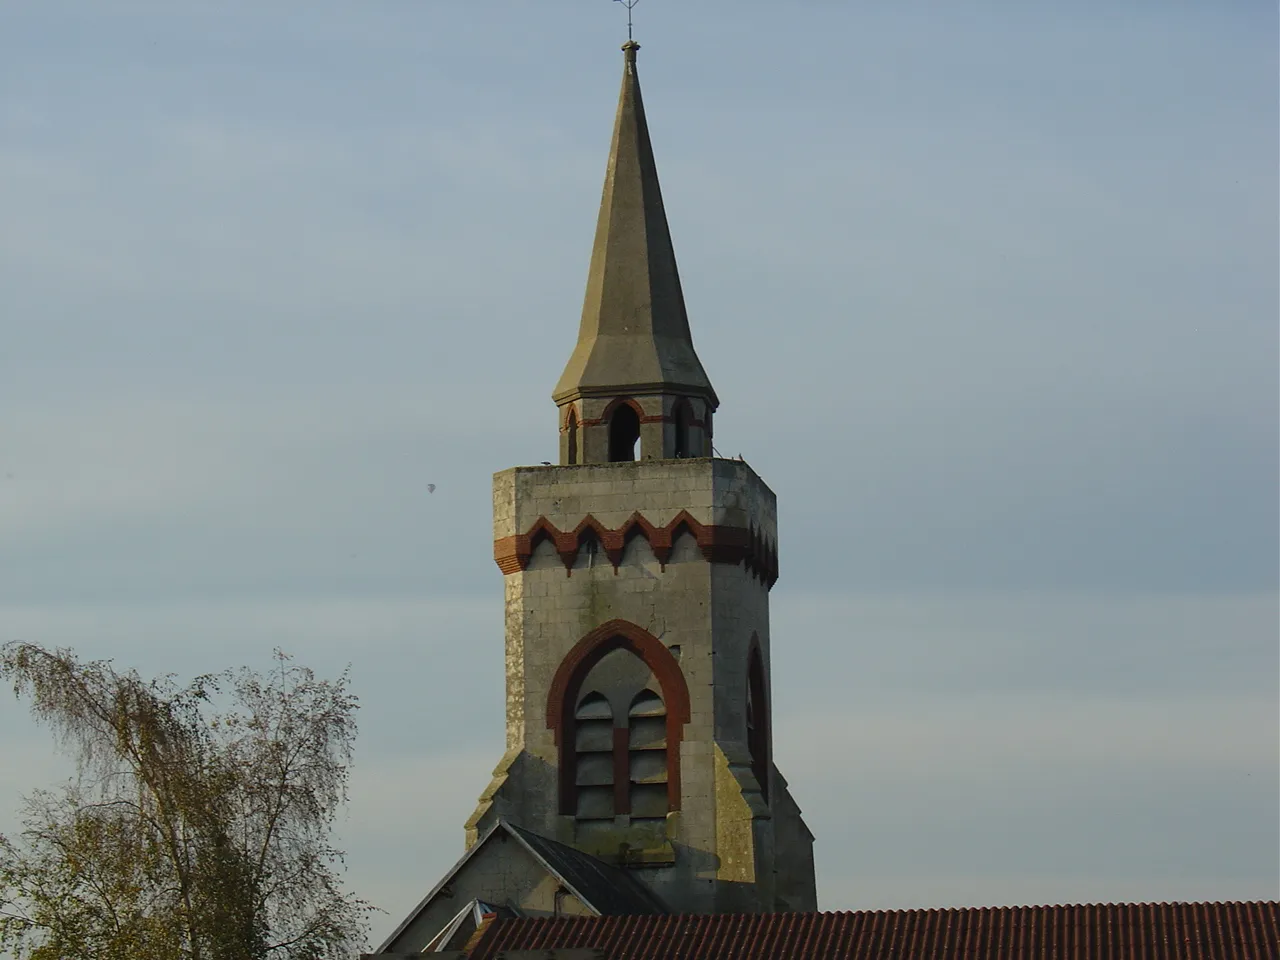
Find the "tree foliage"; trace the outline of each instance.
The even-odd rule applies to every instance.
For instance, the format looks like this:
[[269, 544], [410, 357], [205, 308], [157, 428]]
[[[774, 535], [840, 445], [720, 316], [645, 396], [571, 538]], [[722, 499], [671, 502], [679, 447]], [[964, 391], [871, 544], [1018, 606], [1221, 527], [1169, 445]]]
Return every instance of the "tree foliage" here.
[[336, 682], [324, 681], [277, 650], [274, 670], [264, 676], [246, 669], [199, 677], [182, 688], [170, 677], [146, 681], [135, 671], [119, 672], [108, 662], [81, 662], [72, 652], [14, 643], [0, 649], [0, 672], [76, 760], [77, 776], [60, 791], [39, 791], [26, 798], [21, 835], [15, 841], [0, 835], [0, 946], [23, 960], [257, 960], [323, 960], [350, 956], [362, 941], [369, 905], [340, 889], [341, 852], [330, 843], [335, 815], [345, 802], [357, 707], [345, 673]]

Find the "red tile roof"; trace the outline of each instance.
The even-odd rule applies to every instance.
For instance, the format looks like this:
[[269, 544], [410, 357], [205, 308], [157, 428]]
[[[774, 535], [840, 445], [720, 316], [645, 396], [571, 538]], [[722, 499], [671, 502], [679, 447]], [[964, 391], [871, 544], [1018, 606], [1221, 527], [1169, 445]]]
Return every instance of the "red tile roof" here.
[[602, 947], [609, 960], [845, 960], [1187, 960], [1277, 960], [1280, 956], [1280, 902], [1227, 903], [1115, 904], [1065, 906], [772, 914], [613, 916], [579, 919], [501, 919], [493, 921], [476, 943], [469, 960], [497, 960], [504, 951]]

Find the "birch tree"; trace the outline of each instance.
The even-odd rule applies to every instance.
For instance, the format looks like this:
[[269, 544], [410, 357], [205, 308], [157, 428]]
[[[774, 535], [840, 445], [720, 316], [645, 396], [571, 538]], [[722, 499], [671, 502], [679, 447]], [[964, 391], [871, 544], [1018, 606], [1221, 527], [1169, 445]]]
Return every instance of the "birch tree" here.
[[0, 837], [0, 945], [21, 960], [257, 960], [326, 960], [349, 957], [362, 943], [370, 905], [341, 889], [342, 854], [331, 842], [335, 817], [346, 801], [357, 705], [345, 673], [337, 681], [324, 681], [277, 650], [273, 671], [264, 675], [246, 669], [201, 677], [182, 687], [170, 676], [148, 681], [133, 670], [118, 672], [109, 661], [81, 662], [72, 651], [13, 643], [0, 649], [0, 673], [75, 761], [77, 775], [59, 790], [40, 790], [25, 798], [21, 831], [15, 838]]

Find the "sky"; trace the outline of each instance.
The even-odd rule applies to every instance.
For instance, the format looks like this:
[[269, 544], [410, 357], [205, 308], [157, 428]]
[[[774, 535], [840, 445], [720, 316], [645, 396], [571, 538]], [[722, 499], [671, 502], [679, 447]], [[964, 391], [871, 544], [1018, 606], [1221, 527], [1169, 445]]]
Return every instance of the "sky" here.
[[[1280, 452], [1278, 448], [1277, 7], [1259, 0], [951, 4], [645, 0], [634, 11], [646, 105], [697, 350], [719, 394], [718, 449], [748, 460], [779, 496], [781, 578], [771, 593], [775, 756], [815, 835], [820, 906], [826, 910], [1074, 902], [1255, 899], [1280, 897]], [[626, 12], [606, 0], [94, 0], [9, 0], [0, 6], [0, 639], [59, 645], [156, 675], [266, 665], [277, 645], [329, 677], [348, 665], [363, 708], [350, 803], [338, 826], [352, 889], [381, 906], [372, 942], [391, 930], [462, 852], [462, 826], [503, 751], [502, 581], [492, 559], [491, 473], [556, 457], [557, 420], [550, 393], [574, 343], [620, 76]], [[63, 777], [65, 767], [19, 701], [0, 693], [0, 833], [14, 830], [21, 794]]]

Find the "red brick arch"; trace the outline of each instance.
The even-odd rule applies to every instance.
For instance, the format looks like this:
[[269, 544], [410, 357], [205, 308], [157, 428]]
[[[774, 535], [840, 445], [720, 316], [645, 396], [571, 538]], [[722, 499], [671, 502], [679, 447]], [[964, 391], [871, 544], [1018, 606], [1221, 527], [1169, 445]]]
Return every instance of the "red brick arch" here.
[[618, 649], [624, 649], [641, 659], [653, 672], [658, 681], [666, 708], [668, 807], [672, 811], [680, 809], [679, 749], [684, 727], [690, 718], [690, 701], [688, 687], [678, 662], [661, 641], [636, 624], [622, 620], [611, 620], [594, 629], [579, 640], [561, 662], [552, 681], [548, 697], [546, 720], [548, 726], [554, 733], [560, 756], [560, 810], [562, 814], [573, 814], [576, 809], [576, 779], [574, 737], [576, 699], [581, 685], [593, 667], [607, 654]]
[[622, 396], [611, 399], [595, 423], [607, 424], [620, 406], [629, 406], [633, 409], [641, 423], [646, 422], [647, 415], [639, 401], [629, 396]]
[[572, 402], [565, 404], [561, 427], [562, 432], [569, 429], [571, 425], [576, 426], [580, 426], [581, 422], [577, 411], [576, 404]]

